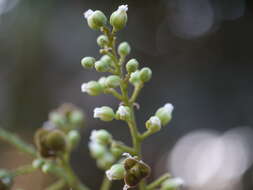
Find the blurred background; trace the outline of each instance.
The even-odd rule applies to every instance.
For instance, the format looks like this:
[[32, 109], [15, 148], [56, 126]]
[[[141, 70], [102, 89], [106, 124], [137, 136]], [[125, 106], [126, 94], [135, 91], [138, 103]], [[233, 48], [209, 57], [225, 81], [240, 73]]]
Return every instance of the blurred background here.
[[[130, 139], [125, 125], [120, 122], [104, 123], [92, 118], [93, 108], [107, 104], [116, 109], [118, 102], [106, 95], [91, 97], [80, 92], [81, 83], [100, 77], [96, 72], [81, 69], [80, 60], [86, 55], [99, 57], [96, 41], [97, 33], [89, 29], [82, 13], [89, 8], [103, 10], [108, 16], [121, 4], [129, 4], [129, 20], [127, 28], [120, 32], [118, 39], [128, 41], [132, 47], [131, 57], [138, 59], [142, 66], [149, 66], [153, 71], [153, 79], [142, 92], [138, 101], [141, 107], [137, 114], [140, 130], [145, 131], [143, 123], [160, 107], [168, 102], [174, 103], [175, 108], [172, 123], [159, 133], [146, 140], [143, 152], [145, 161], [154, 168], [149, 181], [167, 171], [184, 179], [186, 183], [185, 190], [253, 190], [253, 184], [253, 66], [253, 54], [252, 50], [253, 38], [253, 2], [244, 0], [131, 0], [127, 1], [111, 0], [104, 1], [86, 0], [0, 0], [0, 125], [18, 134], [29, 142], [33, 142], [33, 133], [47, 118], [48, 112], [63, 103], [70, 102], [82, 108], [87, 113], [87, 125], [80, 145], [73, 155], [72, 161], [73, 167], [84, 182], [93, 189], [98, 189], [103, 172], [96, 169], [95, 161], [89, 157], [87, 144], [90, 131], [95, 128], [105, 128], [111, 131], [116, 139], [122, 139], [130, 145]], [[25, 155], [18, 153], [11, 147], [0, 142], [0, 168], [12, 168], [30, 161]], [[52, 179], [38, 173], [18, 178], [14, 189], [20, 188], [29, 190], [36, 189], [44, 189]], [[114, 189], [121, 189], [121, 182], [114, 184]]]

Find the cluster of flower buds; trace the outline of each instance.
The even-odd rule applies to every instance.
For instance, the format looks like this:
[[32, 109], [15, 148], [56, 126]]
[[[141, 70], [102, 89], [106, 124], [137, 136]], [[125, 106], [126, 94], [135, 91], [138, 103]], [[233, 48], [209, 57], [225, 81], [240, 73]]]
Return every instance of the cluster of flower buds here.
[[122, 153], [122, 151], [118, 148], [112, 145], [112, 136], [109, 132], [104, 129], [100, 129], [102, 130], [93, 130], [91, 133], [89, 145], [89, 149], [92, 157], [95, 159], [96, 159], [98, 167], [104, 170], [105, 170], [111, 167], [119, 157]]
[[137, 159], [137, 157], [133, 157], [127, 153], [122, 154], [128, 157], [127, 158], [121, 162], [116, 164], [112, 165], [110, 169], [106, 171], [106, 174], [109, 180], [119, 180], [124, 179], [125, 184], [124, 189], [132, 188], [136, 186], [142, 180], [148, 176], [149, 176], [150, 172], [150, 167], [142, 161]]
[[74, 106], [70, 104], [65, 104], [56, 110], [52, 111], [49, 115], [49, 121], [45, 122], [44, 126], [36, 131], [34, 138], [37, 149], [39, 153], [42, 158], [56, 158], [60, 156], [64, 153], [71, 151], [78, 143], [80, 139], [80, 134], [78, 129], [83, 126], [84, 122], [84, 115], [82, 111]]
[[183, 184], [184, 186], [184, 181], [180, 178], [171, 178], [173, 179], [169, 179], [163, 182], [161, 186], [161, 190], [178, 190]]
[[154, 133], [160, 130], [162, 126], [163, 126], [167, 125], [170, 121], [172, 117], [172, 113], [174, 108], [172, 104], [168, 103], [162, 107], [157, 110], [154, 116], [151, 116], [149, 120], [146, 121], [146, 127], [150, 132]]
[[[107, 19], [103, 12], [99, 11], [101, 10], [96, 10], [94, 11], [90, 9], [84, 13], [84, 17], [87, 19], [88, 25], [91, 29], [98, 30], [107, 25]], [[128, 6], [126, 5], [120, 5], [117, 10], [113, 12], [111, 16], [110, 17], [110, 23], [113, 27], [115, 31], [116, 31], [120, 30], [124, 28], [127, 22], [127, 14]]]
[[0, 190], [10, 190], [12, 185], [13, 181], [12, 177], [8, 171], [4, 170], [0, 170]]

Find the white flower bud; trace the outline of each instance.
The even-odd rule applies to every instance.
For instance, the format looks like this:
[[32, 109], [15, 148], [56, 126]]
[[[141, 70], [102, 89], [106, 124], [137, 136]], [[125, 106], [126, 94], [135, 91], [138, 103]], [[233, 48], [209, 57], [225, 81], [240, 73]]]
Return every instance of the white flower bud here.
[[119, 6], [117, 10], [113, 12], [110, 18], [110, 23], [116, 31], [118, 31], [124, 28], [127, 22], [127, 13], [126, 13], [128, 10], [128, 5], [123, 5]]
[[112, 136], [111, 135], [107, 130], [103, 129], [99, 130], [92, 130], [90, 138], [91, 141], [95, 141], [101, 144], [107, 145], [105, 144], [107, 144], [112, 140]]
[[101, 47], [103, 48], [104, 47], [107, 45], [108, 45], [109, 41], [108, 37], [104, 35], [100, 35], [97, 39], [97, 44]]
[[118, 54], [123, 57], [128, 56], [126, 55], [130, 54], [131, 48], [130, 46], [127, 42], [123, 42], [119, 44], [118, 49]]
[[81, 65], [85, 68], [89, 69], [93, 68], [95, 62], [95, 58], [91, 57], [84, 57], [81, 61]]
[[68, 140], [71, 145], [71, 147], [72, 147], [76, 146], [79, 142], [81, 138], [80, 133], [76, 130], [72, 130], [68, 132], [67, 137]]
[[50, 162], [45, 162], [47, 163], [43, 164], [42, 168], [42, 172], [46, 173], [50, 173], [48, 172], [52, 171], [53, 167], [53, 164]]
[[161, 190], [175, 190], [182, 186], [183, 184], [184, 186], [184, 181], [180, 178], [171, 178], [173, 179], [169, 179], [162, 183], [161, 188]]
[[161, 123], [160, 119], [156, 116], [152, 116], [146, 123], [146, 128], [154, 133], [160, 130], [161, 128]]
[[102, 106], [104, 107], [96, 108], [94, 110], [94, 118], [99, 118], [103, 121], [112, 121], [114, 119], [115, 115], [112, 109], [113, 108], [111, 108], [107, 106]]
[[123, 105], [119, 106], [119, 107], [116, 113], [116, 118], [119, 119], [124, 120], [126, 121], [130, 119], [131, 115], [130, 108], [127, 106], [121, 106]]
[[110, 67], [110, 64], [109, 63], [105, 61], [100, 60], [95, 62], [95, 67], [96, 71], [101, 72], [105, 72], [109, 71]]
[[139, 64], [137, 60], [135, 59], [131, 59], [127, 62], [126, 67], [126, 69], [128, 73], [130, 73], [135, 72], [138, 68]]
[[134, 71], [136, 72], [131, 73], [129, 81], [131, 82], [129, 83], [133, 83], [131, 84], [135, 85], [141, 82], [140, 77], [140, 71], [138, 70]]
[[97, 160], [97, 164], [99, 168], [104, 169], [106, 170], [110, 168], [113, 163], [115, 162], [115, 158], [111, 153], [107, 152], [107, 153], [102, 156], [102, 157]]
[[43, 159], [36, 159], [32, 162], [32, 166], [36, 169], [38, 169], [42, 167], [45, 162]]
[[90, 152], [92, 157], [98, 159], [102, 157], [103, 157], [104, 154], [106, 154], [107, 150], [105, 146], [101, 144], [94, 141], [91, 141], [88, 145]]
[[98, 82], [102, 87], [103, 89], [107, 88], [106, 83], [106, 77], [101, 77], [98, 81]]
[[157, 110], [155, 115], [160, 119], [163, 126], [169, 123], [172, 118], [172, 112], [174, 108], [172, 104], [168, 103], [166, 104], [161, 108], [160, 108]]
[[91, 81], [87, 83], [83, 83], [81, 87], [81, 91], [84, 92], [85, 92], [92, 96], [96, 96], [103, 92], [103, 88], [102, 87], [98, 82], [94, 81]]
[[145, 67], [141, 69], [140, 72], [140, 80], [142, 80], [142, 82], [147, 82], [151, 79], [152, 75], [152, 72], [150, 68], [146, 67]]
[[108, 76], [106, 79], [106, 86], [109, 88], [115, 88], [119, 86], [121, 81], [120, 77], [116, 75], [110, 75], [112, 76]]
[[112, 165], [110, 169], [106, 171], [107, 178], [112, 181], [113, 180], [120, 180], [124, 178], [125, 174], [125, 169], [123, 164], [116, 164]]
[[103, 12], [99, 11], [100, 10], [93, 11], [90, 9], [84, 13], [84, 16], [87, 20], [88, 24], [90, 28], [96, 30], [100, 29], [100, 27], [105, 26], [107, 21], [107, 19]]

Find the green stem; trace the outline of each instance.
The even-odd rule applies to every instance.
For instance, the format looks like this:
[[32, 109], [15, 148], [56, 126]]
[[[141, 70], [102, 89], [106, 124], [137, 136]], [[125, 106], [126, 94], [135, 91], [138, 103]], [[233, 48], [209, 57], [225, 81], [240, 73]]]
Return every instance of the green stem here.
[[35, 168], [31, 165], [25, 165], [20, 167], [19, 167], [12, 171], [11, 170], [11, 175], [12, 177], [16, 177], [22, 175], [31, 173], [37, 170], [36, 168]]
[[34, 147], [32, 145], [28, 144], [22, 140], [17, 136], [7, 131], [0, 127], [0, 139], [1, 139], [6, 142], [12, 145], [18, 149], [20, 151], [28, 154], [34, 157], [36, 157], [36, 151]]
[[141, 135], [140, 137], [142, 141], [153, 134], [155, 133], [149, 130], [148, 130], [146, 131], [142, 134]]
[[137, 155], [136, 150], [135, 152], [135, 148], [134, 150], [133, 148], [126, 145], [121, 142], [117, 141], [113, 141], [113, 145], [118, 148], [119, 148], [123, 151], [128, 153], [132, 155]]
[[101, 185], [100, 190], [109, 190], [112, 184], [110, 180], [108, 179], [106, 175], [105, 175], [103, 179], [103, 181]]
[[137, 83], [139, 84], [135, 85], [134, 91], [131, 97], [130, 102], [133, 103], [135, 102], [140, 92], [143, 87], [143, 83]]
[[168, 173], [165, 174], [161, 176], [153, 182], [152, 183], [148, 185], [146, 189], [148, 190], [152, 190], [159, 186], [165, 181], [170, 178], [171, 178], [171, 175]]
[[60, 180], [57, 181], [51, 185], [47, 188], [45, 189], [48, 190], [59, 190], [63, 189], [66, 184], [65, 180], [60, 179]]
[[89, 188], [83, 185], [75, 174], [68, 161], [64, 160], [62, 160], [61, 165], [65, 173], [66, 177], [65, 179], [69, 186], [70, 188], [71, 186], [72, 190], [89, 190]]

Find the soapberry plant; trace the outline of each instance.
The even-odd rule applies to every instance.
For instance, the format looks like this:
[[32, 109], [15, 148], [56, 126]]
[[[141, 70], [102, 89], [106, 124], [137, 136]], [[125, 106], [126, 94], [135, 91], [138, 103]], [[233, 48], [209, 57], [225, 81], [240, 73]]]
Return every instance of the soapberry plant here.
[[[86, 82], [81, 85], [81, 91], [91, 96], [97, 96], [103, 94], [110, 94], [119, 100], [118, 108], [114, 109], [107, 105], [95, 108], [93, 117], [105, 122], [109, 122], [115, 120], [120, 120], [126, 123], [129, 129], [132, 140], [132, 146], [129, 146], [112, 136], [109, 131], [104, 129], [96, 130], [92, 130], [88, 145], [90, 154], [95, 160], [98, 168], [105, 171], [104, 179], [101, 184], [100, 190], [110, 190], [113, 180], [121, 180], [125, 183], [122, 186], [124, 190], [135, 188], [142, 190], [176, 190], [183, 184], [183, 180], [179, 178], [174, 178], [167, 172], [151, 183], [147, 183], [147, 178], [151, 172], [151, 167], [145, 162], [142, 156], [142, 144], [146, 138], [158, 132], [172, 120], [173, 104], [167, 103], [158, 109], [145, 123], [146, 131], [141, 133], [136, 123], [135, 114], [135, 110], [141, 109], [137, 102], [137, 98], [145, 84], [151, 80], [152, 72], [150, 68], [146, 67], [140, 68], [139, 62], [134, 58], [130, 58], [131, 47], [128, 42], [123, 42], [117, 43], [116, 35], [121, 30], [125, 28], [128, 18], [127, 13], [128, 9], [128, 5], [120, 5], [118, 9], [111, 14], [109, 21], [103, 12], [99, 10], [87, 10], [84, 15], [90, 28], [101, 32], [97, 39], [97, 43], [100, 49], [99, 52], [102, 56], [98, 59], [91, 57], [85, 57], [80, 61], [83, 68], [90, 69], [94, 69], [98, 72], [103, 73], [110, 73], [106, 76], [102, 76], [97, 80]], [[0, 127], [0, 138], [5, 141], [13, 145], [18, 149], [34, 157], [34, 161], [29, 165], [22, 166], [13, 170], [0, 170], [0, 190], [10, 190], [15, 177], [21, 175], [40, 170], [44, 173], [54, 175], [59, 179], [55, 183], [48, 187], [47, 190], [58, 190], [66, 188], [74, 190], [90, 190], [77, 176], [70, 165], [70, 157], [73, 150], [78, 144], [80, 140], [80, 129], [85, 125], [85, 118], [83, 112], [78, 108], [70, 104], [65, 104], [49, 113], [49, 119], [36, 132], [34, 136], [35, 146], [26, 143], [17, 136]]]

